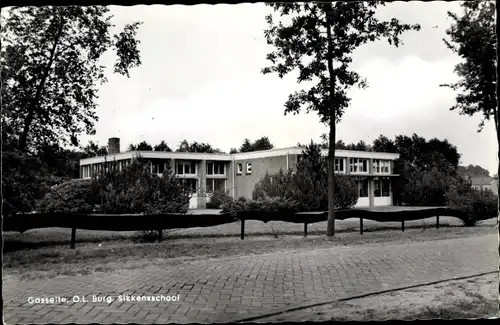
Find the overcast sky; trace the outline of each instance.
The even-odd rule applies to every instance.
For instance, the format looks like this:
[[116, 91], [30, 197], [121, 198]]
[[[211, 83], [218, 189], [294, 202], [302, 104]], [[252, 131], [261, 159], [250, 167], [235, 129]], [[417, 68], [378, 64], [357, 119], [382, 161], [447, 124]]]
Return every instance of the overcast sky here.
[[[327, 130], [315, 113], [284, 116], [284, 104], [289, 94], [300, 88], [293, 77], [280, 79], [275, 75], [262, 75], [259, 70], [269, 64], [264, 58], [272, 49], [265, 42], [263, 31], [266, 27], [265, 15], [271, 11], [263, 4], [222, 5], [154, 6], [111, 7], [117, 28], [134, 21], [143, 21], [139, 34], [142, 66], [133, 70], [130, 79], [110, 73], [115, 57], [111, 53], [103, 56], [103, 62], [109, 66], [108, 83], [101, 87], [96, 136], [84, 136], [83, 141], [93, 140], [105, 145], [109, 137], [120, 137], [122, 150], [130, 143], [145, 140], [154, 145], [164, 140], [175, 149], [181, 140], [205, 142], [226, 151], [233, 147], [239, 148], [244, 138], [256, 139], [267, 135], [276, 147], [284, 147], [319, 139]], [[462, 154], [462, 164], [479, 164], [494, 174], [497, 167], [495, 133], [493, 121], [488, 123], [482, 133], [476, 132], [480, 117], [463, 116], [448, 110], [454, 103], [454, 92], [438, 85], [455, 80], [453, 69], [459, 58], [446, 48], [442, 40], [451, 22], [446, 16], [447, 9], [460, 13], [459, 2], [395, 2], [379, 10], [380, 17], [387, 19], [394, 17], [406, 23], [421, 23], [421, 32], [407, 32], [403, 38], [404, 45], [398, 48], [392, 47], [385, 41], [368, 44], [358, 49], [354, 56], [353, 68], [368, 80], [369, 86], [366, 90], [353, 89], [350, 93], [352, 101], [337, 129], [337, 137], [347, 143], [363, 140], [370, 143], [382, 133], [391, 138], [400, 134], [411, 135], [415, 133], [426, 138], [448, 139]]]

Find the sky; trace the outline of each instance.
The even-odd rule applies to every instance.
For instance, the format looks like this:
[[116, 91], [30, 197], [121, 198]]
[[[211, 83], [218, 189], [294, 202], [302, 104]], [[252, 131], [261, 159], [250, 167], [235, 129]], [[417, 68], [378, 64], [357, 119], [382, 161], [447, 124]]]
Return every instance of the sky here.
[[[239, 148], [245, 138], [253, 140], [267, 135], [276, 147], [285, 147], [320, 139], [320, 135], [328, 131], [315, 113], [284, 116], [284, 105], [289, 94], [301, 89], [293, 76], [281, 79], [275, 75], [263, 75], [260, 70], [269, 64], [264, 57], [273, 50], [265, 41], [264, 32], [267, 26], [264, 18], [272, 10], [262, 4], [174, 6], [110, 6], [117, 31], [126, 24], [136, 21], [144, 22], [138, 33], [142, 65], [132, 70], [129, 78], [111, 73], [115, 57], [110, 51], [103, 56], [102, 61], [107, 67], [108, 83], [101, 86], [97, 113], [96, 136], [82, 136], [83, 144], [90, 139], [104, 145], [109, 137], [120, 137], [122, 150], [132, 143], [146, 141], [154, 145], [164, 140], [175, 149], [182, 140], [206, 142], [227, 152], [232, 148]], [[352, 100], [337, 128], [337, 138], [349, 143], [361, 140], [370, 143], [381, 134], [391, 138], [401, 134], [410, 135], [415, 133], [426, 138], [448, 139], [462, 155], [461, 164], [481, 165], [495, 175], [497, 166], [494, 122], [488, 122], [481, 133], [477, 133], [480, 116], [468, 117], [449, 110], [455, 100], [455, 92], [438, 85], [455, 81], [454, 67], [461, 59], [446, 47], [442, 40], [452, 20], [447, 17], [447, 11], [460, 12], [459, 2], [391, 2], [377, 12], [381, 19], [396, 18], [406, 23], [419, 23], [423, 28], [418, 32], [408, 32], [402, 36], [403, 45], [398, 48], [391, 46], [385, 41], [378, 41], [361, 46], [353, 55], [352, 68], [368, 81], [369, 88], [362, 90], [355, 88], [348, 92]]]

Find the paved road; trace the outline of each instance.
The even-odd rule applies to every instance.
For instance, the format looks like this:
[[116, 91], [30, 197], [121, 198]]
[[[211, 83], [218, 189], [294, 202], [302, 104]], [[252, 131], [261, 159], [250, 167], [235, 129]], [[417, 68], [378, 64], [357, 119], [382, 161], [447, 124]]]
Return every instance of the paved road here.
[[[424, 242], [402, 244], [392, 243], [318, 249], [306, 252], [274, 253], [250, 256], [187, 262], [180, 265], [169, 265], [168, 260], [163, 267], [153, 266], [144, 269], [82, 276], [61, 276], [49, 280], [15, 281], [7, 277], [4, 281], [4, 318], [7, 323], [97, 323], [132, 322], [136, 323], [193, 322], [226, 322], [277, 311], [321, 300], [338, 299], [360, 294], [485, 272], [498, 270], [498, 236], [493, 234]], [[129, 295], [178, 295], [179, 302], [120, 302], [117, 296], [122, 294]], [[28, 297], [66, 297], [70, 302], [49, 304], [29, 304]], [[114, 301], [110, 303], [72, 302], [72, 296], [85, 296], [88, 302], [94, 296], [112, 296]]]

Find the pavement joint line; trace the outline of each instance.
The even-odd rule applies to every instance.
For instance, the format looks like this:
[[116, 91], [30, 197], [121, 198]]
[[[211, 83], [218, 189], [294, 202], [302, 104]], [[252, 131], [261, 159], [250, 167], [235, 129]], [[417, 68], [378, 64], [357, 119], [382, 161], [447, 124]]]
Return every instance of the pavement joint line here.
[[249, 317], [242, 318], [234, 321], [235, 323], [248, 322], [252, 322], [258, 320], [291, 312], [319, 306], [337, 303], [347, 301], [359, 299], [388, 293], [433, 285], [442, 283], [447, 282], [463, 280], [471, 278], [483, 276], [493, 274], [500, 274], [500, 270], [485, 272], [467, 276], [449, 278], [447, 279], [429, 282], [422, 284], [408, 286], [385, 290], [377, 291], [360, 295], [354, 296], [333, 300], [327, 300], [329, 301], [322, 300], [305, 305], [289, 308], [279, 311], [257, 316]]

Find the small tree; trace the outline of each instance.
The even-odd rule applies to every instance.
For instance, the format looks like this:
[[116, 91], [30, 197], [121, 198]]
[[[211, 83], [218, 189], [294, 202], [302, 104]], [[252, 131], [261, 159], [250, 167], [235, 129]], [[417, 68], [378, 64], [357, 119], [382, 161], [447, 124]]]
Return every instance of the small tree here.
[[290, 18], [291, 23], [286, 24], [281, 21], [276, 25], [271, 14], [266, 17], [269, 27], [265, 32], [267, 43], [276, 49], [266, 56], [272, 65], [261, 70], [264, 74], [275, 73], [281, 78], [294, 70], [298, 70], [299, 74], [297, 81], [315, 83], [309, 89], [296, 92], [290, 96], [285, 105], [285, 113], [299, 113], [304, 106], [308, 112], [313, 111], [317, 112], [322, 122], [329, 125], [328, 185], [329, 210], [327, 233], [329, 239], [334, 235], [335, 207], [334, 200], [335, 194], [334, 169], [336, 134], [336, 124], [341, 118], [350, 101], [346, 90], [353, 86], [365, 87], [366, 83], [357, 73], [348, 69], [352, 60], [351, 56], [354, 50], [363, 44], [383, 38], [396, 46], [400, 44], [400, 35], [407, 30], [418, 30], [420, 26], [401, 24], [396, 18], [389, 21], [380, 21], [376, 16], [375, 9], [385, 3], [377, 1], [373, 2], [275, 3], [267, 4], [283, 17]]

